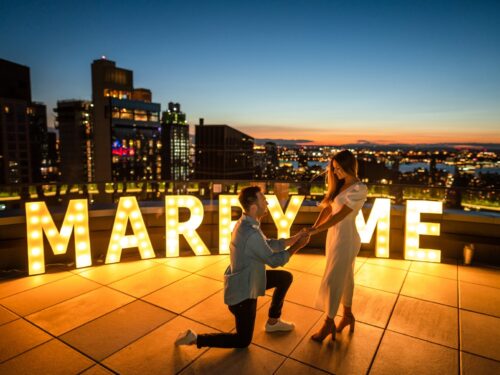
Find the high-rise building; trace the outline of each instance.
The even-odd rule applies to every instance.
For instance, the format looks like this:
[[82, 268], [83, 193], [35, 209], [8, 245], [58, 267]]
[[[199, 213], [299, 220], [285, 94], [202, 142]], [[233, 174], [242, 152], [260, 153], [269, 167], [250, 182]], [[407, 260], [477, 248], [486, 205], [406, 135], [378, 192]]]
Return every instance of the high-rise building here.
[[195, 173], [198, 179], [252, 179], [254, 174], [253, 157], [253, 153], [254, 139], [247, 135], [227, 125], [204, 125], [203, 119], [200, 119], [200, 124], [195, 127], [195, 147], [196, 151], [195, 160]]
[[56, 113], [56, 126], [59, 130], [60, 146], [60, 156], [61, 160], [60, 165], [61, 181], [68, 183], [80, 183], [93, 182], [95, 179], [94, 173], [95, 169], [94, 144], [94, 139], [92, 115], [92, 105], [89, 101], [75, 100], [64, 100], [57, 102], [57, 106], [54, 110]]
[[0, 59], [0, 184], [7, 184], [28, 183], [32, 183], [32, 175], [30, 137], [30, 123], [28, 115], [29, 107], [31, 103], [30, 68], [6, 60]]
[[189, 126], [186, 121], [186, 115], [181, 111], [181, 107], [179, 103], [169, 102], [167, 111], [163, 112], [162, 117], [162, 179], [167, 180], [184, 181], [188, 179], [190, 174], [189, 135]]
[[37, 183], [45, 181], [44, 174], [41, 172], [48, 166], [48, 138], [47, 115], [46, 105], [42, 103], [32, 103], [28, 108], [28, 119], [29, 123], [31, 164], [32, 182]]
[[162, 162], [160, 152], [161, 146], [160, 104], [152, 102], [151, 91], [147, 89], [133, 89], [133, 71], [117, 67], [115, 62], [102, 58], [93, 62], [91, 67], [92, 73], [93, 131], [94, 136], [95, 180], [99, 182], [132, 180], [157, 179], [161, 177], [162, 169]]
[[276, 143], [272, 142], [266, 142], [265, 145], [266, 164], [265, 169], [265, 178], [271, 180], [276, 178], [279, 167], [278, 151]]

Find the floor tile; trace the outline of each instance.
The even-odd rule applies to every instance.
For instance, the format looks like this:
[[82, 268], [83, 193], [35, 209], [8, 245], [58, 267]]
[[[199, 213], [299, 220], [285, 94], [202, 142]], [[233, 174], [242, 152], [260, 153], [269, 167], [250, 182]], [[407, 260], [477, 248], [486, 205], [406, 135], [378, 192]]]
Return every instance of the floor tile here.
[[54, 335], [58, 336], [124, 305], [133, 301], [133, 298], [119, 292], [106, 287], [102, 287], [98, 289], [79, 296], [28, 316], [26, 318]]
[[176, 315], [142, 301], [135, 301], [71, 331], [61, 336], [60, 339], [96, 360], [100, 361], [161, 325], [175, 317]]
[[[340, 334], [336, 334], [336, 341], [332, 342], [329, 336], [322, 344], [314, 341], [306, 337], [292, 353], [291, 357], [305, 363], [309, 364], [326, 371], [340, 375], [347, 374], [366, 374], [377, 347], [382, 335], [383, 330], [378, 328], [361, 323], [357, 323], [355, 332], [351, 334], [346, 330]], [[323, 319], [320, 319], [307, 336], [317, 331], [323, 323]]]
[[444, 345], [454, 348], [458, 348], [458, 313], [456, 308], [416, 299], [403, 296], [400, 296], [398, 300], [389, 324], [388, 329], [394, 331], [425, 340]]
[[181, 313], [186, 310], [215, 293], [223, 288], [223, 283], [218, 281], [193, 274], [161, 289], [147, 296], [143, 297], [144, 300], [174, 312]]
[[180, 316], [170, 321], [116, 353], [104, 360], [103, 364], [108, 367], [121, 374], [175, 374], [185, 367], [201, 354], [208, 349], [199, 349], [195, 346], [175, 346], [174, 342], [179, 333], [184, 331], [189, 328], [199, 333], [206, 333], [211, 331], [210, 328], [194, 322]]
[[294, 271], [291, 272], [294, 276], [293, 281], [286, 295], [285, 300], [288, 301], [314, 308], [315, 304], [316, 297], [318, 292], [321, 280], [321, 277], [311, 274]]
[[275, 374], [278, 375], [323, 375], [328, 373], [304, 364], [295, 360], [289, 358], [285, 360], [285, 361]]
[[183, 371], [180, 373], [183, 375], [194, 374], [239, 374], [237, 375], [273, 374], [284, 361], [285, 357], [251, 344], [247, 349], [229, 349], [212, 348], [206, 352], [197, 359]]
[[0, 362], [4, 361], [12, 357], [28, 350], [42, 343], [50, 340], [51, 336], [22, 319], [19, 319], [0, 326]]
[[[356, 285], [354, 289], [354, 293], [352, 311], [356, 318], [356, 320], [383, 328], [385, 328], [397, 299], [397, 294], [386, 292], [379, 290]], [[342, 307], [340, 307], [338, 313], [339, 315], [343, 315]]]
[[464, 282], [460, 282], [460, 308], [470, 310], [481, 313], [492, 315], [500, 318], [500, 288], [495, 288]]
[[226, 270], [230, 263], [229, 259], [225, 260], [220, 261], [201, 270], [196, 272], [199, 275], [215, 279], [220, 281], [224, 281], [224, 274]]
[[500, 361], [500, 318], [493, 317], [463, 310], [460, 310], [461, 348], [464, 351]]
[[14, 320], [18, 318], [18, 316], [4, 308], [5, 307], [0, 306], [0, 325], [7, 323]]
[[0, 282], [0, 298], [4, 298], [8, 296], [52, 282], [61, 279], [72, 276], [72, 273], [68, 272], [57, 272], [55, 273], [50, 273], [32, 276], [24, 277], [12, 280], [4, 281]]
[[461, 352], [461, 365], [462, 375], [485, 375], [500, 374], [500, 362], [470, 354], [469, 353]]
[[0, 365], [0, 373], [4, 375], [13, 374], [46, 374], [55, 375], [76, 374], [92, 366], [94, 362], [57, 340], [54, 339], [46, 343], [35, 348]]
[[115, 374], [102, 366], [98, 365], [94, 365], [88, 369], [79, 374], [82, 375], [110, 375]]
[[284, 267], [288, 270], [294, 270], [304, 272], [309, 272], [310, 269], [318, 263], [323, 264], [322, 268], [324, 269], [324, 265], [326, 259], [324, 255], [308, 254], [302, 254], [298, 253], [299, 256], [295, 255], [291, 257], [289, 261]]
[[[321, 260], [313, 265], [312, 267], [307, 270], [307, 273], [311, 273], [315, 275], [323, 277], [326, 265], [326, 258], [322, 256], [322, 260]], [[355, 262], [354, 273], [356, 273], [365, 262], [365, 260], [359, 260], [357, 258]]]
[[268, 318], [268, 311], [270, 303], [266, 304], [263, 308], [258, 311], [255, 326], [254, 336], [252, 342], [266, 348], [283, 355], [289, 356], [292, 351], [306, 335], [319, 319], [322, 315], [322, 312], [306, 307], [289, 302], [284, 304], [282, 314], [282, 318], [286, 321], [295, 323], [295, 330], [288, 332], [283, 332], [267, 333], [264, 328]]
[[394, 268], [405, 270], [409, 269], [412, 263], [411, 261], [398, 259], [376, 258], [368, 258], [365, 263]]
[[398, 293], [402, 285], [407, 272], [403, 270], [394, 268], [386, 267], [365, 263], [355, 275], [355, 284], [382, 290], [393, 293]]
[[500, 288], [500, 269], [496, 268], [492, 268], [469, 266], [458, 266], [458, 276], [460, 281], [462, 281], [479, 284], [492, 287]]
[[8, 308], [18, 314], [24, 316], [41, 310], [89, 291], [99, 288], [100, 284], [94, 282], [77, 275], [55, 281], [14, 295], [0, 300], [0, 304]]
[[230, 257], [227, 255], [220, 255], [198, 256], [192, 256], [169, 258], [165, 258], [162, 263], [188, 272], [194, 273], [199, 271], [203, 269], [220, 261], [226, 261]]
[[178, 280], [179, 280], [191, 274], [190, 273], [171, 267], [170, 267], [161, 264], [154, 267], [149, 268], [143, 271], [127, 277], [116, 282], [109, 284], [108, 286], [138, 298], [142, 297]]
[[409, 375], [433, 375], [437, 374], [444, 375], [454, 375], [458, 374], [458, 351], [453, 349], [396, 333], [388, 331], [386, 331], [370, 372], [370, 375], [402, 374]]
[[422, 274], [409, 272], [406, 278], [402, 289], [401, 294], [404, 295], [425, 300], [444, 304], [455, 307], [458, 307], [458, 288], [457, 281], [449, 279]]
[[137, 261], [111, 264], [109, 264], [92, 268], [84, 272], [81, 272], [80, 275], [104, 285], [106, 285], [142, 271], [157, 265], [158, 264], [150, 260], [141, 260]]
[[452, 279], [456, 280], [458, 276], [458, 268], [456, 264], [435, 263], [429, 262], [422, 262], [414, 261], [409, 269], [411, 273], [412, 272], [420, 273], [434, 276]]

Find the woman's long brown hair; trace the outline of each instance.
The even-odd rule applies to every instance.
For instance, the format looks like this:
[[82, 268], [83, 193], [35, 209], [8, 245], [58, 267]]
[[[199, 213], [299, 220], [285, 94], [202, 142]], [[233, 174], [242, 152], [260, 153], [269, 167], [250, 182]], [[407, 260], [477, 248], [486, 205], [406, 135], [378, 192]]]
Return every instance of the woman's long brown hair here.
[[333, 161], [336, 161], [342, 168], [345, 172], [349, 174], [357, 177], [358, 171], [358, 164], [356, 159], [353, 153], [348, 150], [342, 150], [334, 155], [331, 159], [328, 166], [327, 175], [327, 182], [328, 190], [320, 205], [320, 206], [324, 207], [332, 203], [335, 198], [339, 193], [341, 189], [345, 182], [345, 179], [340, 181], [334, 173]]

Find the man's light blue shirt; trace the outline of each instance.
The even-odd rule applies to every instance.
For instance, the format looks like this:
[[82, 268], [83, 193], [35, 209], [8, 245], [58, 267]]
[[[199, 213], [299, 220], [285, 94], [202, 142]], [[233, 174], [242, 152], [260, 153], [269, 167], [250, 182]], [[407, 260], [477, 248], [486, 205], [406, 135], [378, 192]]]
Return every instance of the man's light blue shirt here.
[[235, 226], [232, 235], [230, 246], [230, 265], [226, 270], [224, 276], [224, 302], [228, 305], [235, 305], [247, 299], [254, 299], [265, 294], [266, 280], [266, 275], [265, 264], [273, 268], [286, 264], [290, 257], [290, 253], [285, 250], [285, 240], [267, 239], [261, 230], [259, 222], [244, 213]]

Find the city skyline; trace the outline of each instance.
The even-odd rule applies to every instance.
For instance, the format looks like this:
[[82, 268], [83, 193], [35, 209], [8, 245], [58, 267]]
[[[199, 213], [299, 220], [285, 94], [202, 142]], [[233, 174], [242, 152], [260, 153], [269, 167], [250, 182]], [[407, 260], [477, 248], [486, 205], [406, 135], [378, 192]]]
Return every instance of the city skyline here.
[[92, 5], [56, 1], [49, 4], [30, 2], [2, 4], [0, 57], [30, 67], [33, 100], [45, 103], [49, 109], [49, 126], [53, 123], [52, 109], [60, 99], [91, 99], [90, 63], [102, 55], [135, 72], [135, 86], [151, 88], [154, 101], [161, 103], [163, 111], [171, 100], [181, 103], [191, 125], [195, 125], [202, 116], [208, 124], [227, 124], [256, 138], [310, 139], [312, 144], [338, 144], [365, 141], [377, 143], [434, 143], [467, 142], [500, 143], [500, 110], [497, 105], [500, 94], [500, 27], [496, 21], [500, 13], [500, 3], [492, 1], [469, 2], [441, 1], [415, 4], [387, 1], [372, 4], [368, 2], [270, 2], [263, 4], [211, 2], [149, 2], [138, 14], [135, 3], [110, 1]]

